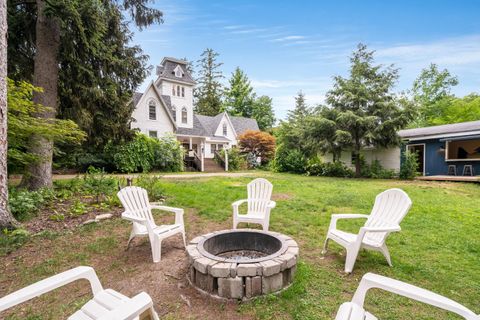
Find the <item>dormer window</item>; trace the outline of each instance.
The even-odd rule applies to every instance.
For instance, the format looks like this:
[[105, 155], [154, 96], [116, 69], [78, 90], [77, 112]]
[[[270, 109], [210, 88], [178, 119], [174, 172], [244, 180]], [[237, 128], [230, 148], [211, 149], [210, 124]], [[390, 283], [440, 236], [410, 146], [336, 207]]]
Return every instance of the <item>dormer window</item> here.
[[178, 65], [174, 70], [174, 74], [176, 77], [181, 78], [183, 77], [183, 72], [182, 68]]
[[223, 135], [226, 136], [227, 136], [227, 124], [225, 123], [223, 123]]
[[176, 122], [176, 117], [177, 119], [176, 114], [176, 107], [174, 106], [172, 106], [172, 116], [174, 121]]
[[182, 110], [182, 122], [183, 124], [187, 124], [188, 122], [187, 110], [186, 107], [183, 107]]
[[154, 102], [153, 100], [149, 102], [149, 120], [156, 120], [156, 107], [155, 100]]

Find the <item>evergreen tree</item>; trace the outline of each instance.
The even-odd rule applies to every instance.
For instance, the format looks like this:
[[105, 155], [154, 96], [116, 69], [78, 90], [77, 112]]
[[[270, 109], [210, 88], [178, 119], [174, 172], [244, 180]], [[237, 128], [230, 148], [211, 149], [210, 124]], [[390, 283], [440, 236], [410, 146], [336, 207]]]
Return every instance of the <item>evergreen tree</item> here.
[[221, 112], [222, 108], [222, 101], [223, 89], [220, 81], [223, 77], [222, 72], [218, 69], [224, 64], [217, 61], [219, 54], [212, 49], [208, 48], [202, 53], [197, 67], [198, 71], [197, 87], [194, 91], [195, 105], [195, 111], [199, 114], [211, 116], [214, 116]]
[[360, 151], [364, 146], [387, 147], [400, 144], [400, 140], [397, 134], [398, 130], [404, 127], [412, 119], [412, 110], [403, 110], [392, 90], [398, 77], [398, 70], [391, 66], [384, 68], [380, 65], [374, 65], [373, 51], [369, 51], [365, 45], [360, 44], [350, 59], [351, 63], [349, 78], [335, 76], [333, 89], [327, 93], [327, 101], [336, 112], [335, 118], [336, 132], [333, 138], [345, 147], [352, 148], [355, 160], [356, 177], [360, 176]]
[[275, 117], [272, 105], [272, 99], [269, 97], [264, 95], [254, 99], [253, 104], [252, 113], [251, 117], [256, 119], [260, 130], [266, 130], [272, 128], [276, 120]]
[[[53, 119], [60, 111], [60, 115], [74, 117], [71, 113], [64, 111], [69, 108], [78, 116], [81, 127], [89, 133], [89, 139], [97, 134], [121, 135], [127, 125], [131, 110], [124, 105], [131, 97], [134, 89], [145, 77], [145, 58], [138, 47], [126, 47], [127, 42], [131, 39], [126, 23], [122, 21], [122, 12], [128, 13], [138, 26], [142, 28], [156, 22], [162, 22], [162, 13], [158, 10], [147, 7], [148, 0], [125, 0], [121, 1], [107, 0], [100, 1], [92, 0], [79, 1], [43, 0], [20, 2], [9, 0], [8, 19], [13, 28], [9, 31], [9, 45], [16, 53], [10, 55], [10, 76], [16, 80], [25, 80], [44, 90], [34, 94], [34, 102], [46, 106], [48, 111], [38, 114], [40, 118]], [[53, 149], [53, 141], [38, 135], [31, 138], [30, 152], [38, 155], [41, 160], [31, 166], [24, 176], [23, 184], [32, 189], [51, 185], [51, 169]], [[103, 124], [117, 126], [111, 130], [104, 130]], [[59, 110], [58, 104], [59, 100], [62, 104]]]
[[304, 118], [311, 113], [311, 111], [306, 102], [305, 94], [300, 90], [295, 98], [295, 107], [293, 111], [288, 111], [287, 118], [287, 120], [292, 121], [300, 120]]
[[225, 91], [224, 110], [228, 112], [233, 115], [241, 116], [251, 118], [253, 114], [254, 96], [253, 89], [247, 76], [238, 66], [230, 77], [229, 82], [229, 87]]

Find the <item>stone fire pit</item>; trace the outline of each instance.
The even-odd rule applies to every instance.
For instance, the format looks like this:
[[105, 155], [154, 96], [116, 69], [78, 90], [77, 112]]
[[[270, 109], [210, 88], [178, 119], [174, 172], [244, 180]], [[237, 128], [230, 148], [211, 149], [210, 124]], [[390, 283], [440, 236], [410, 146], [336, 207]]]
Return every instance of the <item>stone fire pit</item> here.
[[194, 238], [187, 247], [187, 251], [189, 258], [189, 280], [196, 288], [213, 296], [230, 299], [248, 299], [253, 297], [278, 291], [290, 285], [294, 277], [299, 251], [297, 243], [291, 238], [280, 233], [246, 229], [228, 230], [215, 232]]

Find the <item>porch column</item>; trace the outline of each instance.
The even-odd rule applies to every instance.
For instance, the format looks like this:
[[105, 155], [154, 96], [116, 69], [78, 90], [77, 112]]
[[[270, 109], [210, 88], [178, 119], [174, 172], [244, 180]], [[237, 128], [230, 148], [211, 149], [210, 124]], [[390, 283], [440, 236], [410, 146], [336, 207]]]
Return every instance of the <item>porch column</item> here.
[[202, 173], [204, 170], [204, 161], [205, 145], [203, 141], [201, 143], [201, 171]]
[[228, 150], [230, 149], [226, 148], [225, 149], [225, 171], [229, 172], [228, 171]]
[[189, 137], [189, 150], [192, 150], [192, 137]]

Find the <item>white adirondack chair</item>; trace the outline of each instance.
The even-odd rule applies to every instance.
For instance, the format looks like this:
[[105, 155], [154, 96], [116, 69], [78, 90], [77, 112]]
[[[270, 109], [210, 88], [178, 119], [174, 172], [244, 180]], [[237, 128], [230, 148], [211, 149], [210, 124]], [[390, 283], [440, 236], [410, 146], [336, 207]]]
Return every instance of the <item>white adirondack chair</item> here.
[[140, 293], [133, 298], [129, 298], [111, 289], [103, 289], [101, 284], [93, 268], [90, 267], [80, 266], [45, 279], [10, 294], [0, 299], [0, 312], [10, 308], [75, 281], [82, 279], [89, 280], [93, 295], [93, 298], [67, 319], [72, 320], [136, 320], [141, 315], [149, 314], [151, 319], [158, 320], [159, 318], [154, 310], [151, 297], [145, 292]]
[[[379, 251], [384, 255], [389, 265], [392, 266], [390, 255], [386, 244], [386, 240], [389, 234], [401, 230], [399, 224], [408, 212], [413, 202], [403, 190], [393, 188], [385, 191], [377, 195], [373, 208], [370, 215], [358, 214], [332, 214], [331, 220], [324, 246], [322, 254], [326, 253], [328, 245], [328, 241], [331, 239], [347, 249], [347, 253], [345, 267], [345, 273], [351, 273], [360, 249], [364, 248]], [[363, 218], [367, 219], [366, 223], [360, 230], [358, 234], [354, 234], [338, 230], [336, 225], [338, 220], [343, 219], [353, 219], [355, 218]]]
[[373, 288], [377, 288], [443, 309], [454, 313], [468, 320], [480, 320], [480, 316], [475, 314], [470, 310], [454, 301], [427, 290], [396, 280], [375, 274], [371, 273], [366, 273], [362, 279], [357, 289], [351, 302], [343, 303], [338, 310], [335, 320], [374, 320], [379, 319], [365, 310], [364, 305], [365, 297], [368, 290]]
[[[233, 229], [237, 228], [238, 223], [242, 222], [249, 223], [256, 223], [262, 225], [264, 231], [268, 231], [269, 226], [270, 212], [276, 205], [275, 201], [270, 200], [273, 188], [273, 185], [268, 180], [261, 178], [256, 178], [247, 185], [248, 199], [238, 200], [232, 204], [233, 210]], [[239, 214], [239, 206], [244, 203], [247, 203], [247, 214]]]
[[[122, 218], [131, 221], [133, 225], [132, 230], [127, 245], [128, 247], [133, 238], [138, 237], [148, 237], [150, 241], [153, 259], [155, 263], [161, 261], [161, 244], [162, 240], [178, 233], [182, 235], [184, 246], [186, 246], [185, 231], [183, 216], [184, 212], [183, 209], [164, 206], [149, 202], [147, 191], [142, 188], [134, 186], [129, 186], [120, 190], [117, 194], [126, 211], [122, 213]], [[175, 224], [156, 226], [151, 212], [152, 208], [175, 213]]]

